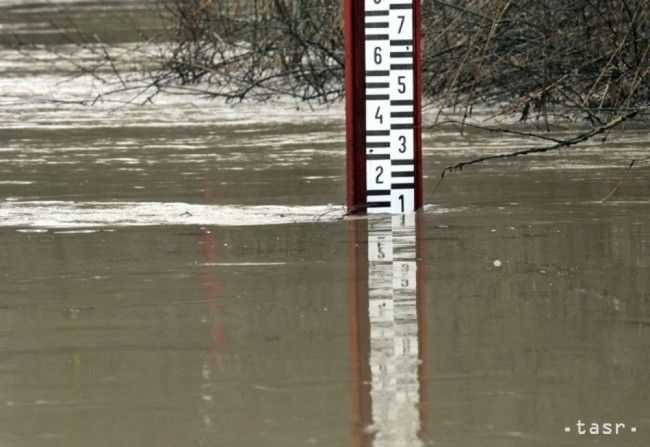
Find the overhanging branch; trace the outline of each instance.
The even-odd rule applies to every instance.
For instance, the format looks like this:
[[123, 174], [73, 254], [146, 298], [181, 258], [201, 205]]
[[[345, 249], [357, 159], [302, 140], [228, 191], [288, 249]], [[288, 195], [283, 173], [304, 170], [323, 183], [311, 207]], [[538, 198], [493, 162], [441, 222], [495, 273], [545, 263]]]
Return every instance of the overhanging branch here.
[[639, 109], [617, 117], [602, 126], [596, 127], [587, 132], [578, 135], [570, 139], [564, 140], [559, 140], [554, 144], [547, 146], [529, 148], [508, 153], [485, 156], [456, 164], [444, 168], [441, 174], [442, 179], [448, 173], [459, 171], [468, 166], [488, 161], [507, 159], [525, 155], [548, 152], [554, 150], [570, 147], [589, 140], [595, 136], [606, 132], [635, 117], [645, 109]]

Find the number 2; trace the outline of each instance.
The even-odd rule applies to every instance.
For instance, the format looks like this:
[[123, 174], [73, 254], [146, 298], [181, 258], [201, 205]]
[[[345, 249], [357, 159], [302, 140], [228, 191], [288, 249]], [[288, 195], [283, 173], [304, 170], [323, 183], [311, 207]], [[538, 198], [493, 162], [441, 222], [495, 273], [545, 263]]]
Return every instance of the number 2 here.
[[379, 184], [383, 184], [383, 182], [381, 179], [382, 174], [383, 176], [384, 170], [382, 166], [378, 166], [376, 169], [377, 174], [376, 179], [376, 183]]

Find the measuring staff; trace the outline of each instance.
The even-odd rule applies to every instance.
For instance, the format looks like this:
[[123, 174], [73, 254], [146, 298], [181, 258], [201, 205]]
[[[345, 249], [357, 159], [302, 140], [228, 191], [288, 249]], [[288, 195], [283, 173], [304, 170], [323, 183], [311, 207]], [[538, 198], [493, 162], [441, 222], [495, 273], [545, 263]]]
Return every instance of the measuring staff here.
[[422, 207], [421, 67], [420, 46], [420, 0], [345, 0], [346, 105], [347, 133], [347, 205], [350, 212], [365, 211], [369, 213], [410, 213]]

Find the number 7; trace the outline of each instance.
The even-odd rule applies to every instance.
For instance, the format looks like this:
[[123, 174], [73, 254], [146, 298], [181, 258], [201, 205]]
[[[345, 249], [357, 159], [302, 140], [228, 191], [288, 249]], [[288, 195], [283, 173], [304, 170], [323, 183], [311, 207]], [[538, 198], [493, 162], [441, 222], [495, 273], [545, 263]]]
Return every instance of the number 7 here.
[[400, 33], [402, 32], [405, 21], [405, 16], [398, 16], [398, 20], [399, 19], [401, 20], [399, 28], [398, 33]]

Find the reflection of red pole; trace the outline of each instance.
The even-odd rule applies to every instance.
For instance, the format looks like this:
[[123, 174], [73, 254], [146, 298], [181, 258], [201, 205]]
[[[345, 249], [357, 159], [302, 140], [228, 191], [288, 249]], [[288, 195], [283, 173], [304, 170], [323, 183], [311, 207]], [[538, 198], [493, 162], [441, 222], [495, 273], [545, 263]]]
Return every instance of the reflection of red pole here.
[[364, 428], [372, 422], [371, 412], [372, 408], [369, 384], [371, 377], [369, 359], [370, 349], [368, 303], [368, 285], [367, 238], [366, 221], [348, 221], [348, 300], [349, 346], [351, 366], [351, 428], [354, 447], [362, 447], [370, 444], [370, 435], [364, 432]]
[[[221, 355], [226, 345], [226, 336], [220, 321], [220, 310], [218, 302], [219, 294], [219, 282], [216, 274], [215, 267], [206, 266], [206, 273], [204, 277], [203, 284], [205, 300], [208, 312], [212, 320], [211, 330], [212, 342], [211, 352], [217, 367], [221, 367], [222, 363]], [[201, 228], [201, 242], [203, 254], [206, 263], [211, 264], [217, 264], [218, 258], [215, 239], [213, 234], [206, 228]], [[216, 183], [216, 179], [212, 178], [206, 180], [206, 186], [204, 192], [205, 200], [210, 203], [214, 201], [211, 184]]]
[[364, 11], [363, 0], [344, 0], [345, 50], [345, 92], [346, 114], [347, 154], [347, 204], [349, 212], [356, 211], [358, 206], [366, 202], [366, 168], [365, 145], [365, 121], [364, 62]]
[[[217, 301], [219, 296], [219, 283], [215, 272], [208, 271], [204, 277], [203, 284], [205, 299], [208, 312], [212, 320], [211, 331], [213, 343], [210, 351], [212, 354], [217, 367], [221, 367], [222, 363], [221, 354], [226, 344], [226, 338], [224, 330], [220, 323], [220, 309]], [[214, 264], [218, 261], [214, 238], [212, 233], [205, 228], [201, 228], [201, 241], [203, 252], [203, 256], [207, 263]], [[214, 269], [214, 267], [206, 267], [206, 269]]]
[[418, 368], [418, 375], [420, 399], [419, 401], [420, 423], [420, 431], [419, 436], [421, 440], [427, 438], [427, 429], [428, 383], [426, 375], [427, 344], [426, 329], [426, 313], [424, 260], [425, 253], [422, 234], [424, 226], [423, 211], [416, 212], [416, 254], [417, 276], [416, 304], [418, 323], [418, 352], [420, 362]]

